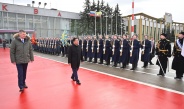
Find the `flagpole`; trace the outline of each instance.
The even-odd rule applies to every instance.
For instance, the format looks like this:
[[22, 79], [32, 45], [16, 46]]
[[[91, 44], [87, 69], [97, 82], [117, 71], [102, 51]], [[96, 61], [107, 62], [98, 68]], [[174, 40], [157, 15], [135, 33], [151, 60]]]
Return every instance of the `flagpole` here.
[[95, 12], [95, 37], [96, 35], [96, 10]]
[[134, 34], [134, 0], [132, 0], [132, 19], [131, 32], [132, 37]]
[[102, 17], [101, 15], [100, 19], [101, 31], [101, 36], [102, 34]]

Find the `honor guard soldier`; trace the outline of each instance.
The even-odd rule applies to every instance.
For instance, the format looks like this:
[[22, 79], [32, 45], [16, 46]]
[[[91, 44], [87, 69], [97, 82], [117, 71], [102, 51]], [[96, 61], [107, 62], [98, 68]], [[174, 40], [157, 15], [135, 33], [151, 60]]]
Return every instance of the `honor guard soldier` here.
[[99, 64], [103, 64], [104, 54], [103, 50], [104, 48], [104, 40], [102, 39], [102, 35], [100, 35], [98, 41], [98, 49], [97, 47], [98, 56], [100, 59], [100, 60]]
[[176, 70], [176, 76], [177, 77], [173, 78], [179, 80], [182, 79], [184, 71], [184, 67], [183, 69], [184, 65], [184, 45], [183, 47], [184, 43], [184, 32], [181, 32], [179, 35], [177, 40], [175, 41], [173, 50], [173, 54], [174, 58], [172, 64], [172, 69]]
[[89, 59], [88, 62], [92, 62], [92, 56], [93, 58], [92, 49], [92, 40], [91, 36], [88, 36], [88, 41], [87, 46], [88, 44], [87, 48], [88, 47], [87, 51], [87, 55]]
[[82, 52], [84, 59], [84, 61], [87, 61], [87, 40], [85, 36], [83, 41], [83, 45], [82, 49], [83, 48], [82, 50], [83, 54]]
[[156, 51], [156, 55], [158, 55], [158, 58], [156, 63], [159, 67], [160, 66], [159, 74], [156, 75], [160, 76], [158, 75], [165, 76], [166, 71], [168, 62], [168, 57], [171, 57], [171, 45], [169, 40], [165, 38], [167, 38], [167, 35], [163, 33], [163, 34], [160, 35], [160, 39], [157, 44]]
[[120, 54], [120, 46], [121, 48], [120, 44], [120, 40], [116, 38], [118, 37], [116, 36], [114, 36], [113, 46], [112, 50], [113, 48], [112, 52], [114, 53], [112, 53], [114, 58], [114, 63], [113, 67], [117, 67], [117, 63], [119, 62]]
[[[127, 65], [129, 65], [130, 61], [130, 51], [131, 47], [129, 47], [129, 49], [127, 61]], [[127, 40], [130, 45], [131, 40], [129, 35], [127, 35]]]
[[93, 56], [94, 60], [93, 63], [97, 63], [97, 53], [98, 43], [98, 39], [97, 41], [96, 37], [95, 35], [92, 43], [93, 49], [92, 48]]
[[61, 45], [61, 41], [57, 38], [56, 41], [56, 55], [59, 56], [61, 52], [61, 48], [60, 50]]
[[123, 35], [123, 39], [121, 45], [121, 49], [120, 53], [122, 65], [122, 68], [126, 68], [127, 62], [130, 56], [130, 44], [128, 40], [127, 41], [127, 36], [125, 35]]
[[80, 35], [79, 38], [80, 36], [79, 41], [79, 45], [81, 48], [81, 55], [83, 58], [83, 50], [82, 52], [83, 48], [82, 50], [83, 46], [83, 41]]
[[137, 64], [139, 59], [139, 52], [140, 46], [140, 42], [136, 39], [139, 37], [135, 34], [136, 35], [133, 35], [131, 43], [130, 57], [130, 63], [132, 64], [132, 68], [129, 70], [135, 70], [137, 68]]
[[151, 43], [148, 39], [148, 36], [146, 35], [145, 34], [144, 39], [141, 43], [141, 50], [142, 48], [141, 53], [141, 61], [145, 63], [144, 64], [142, 68], [146, 68], [148, 65], [148, 63], [150, 59]]
[[108, 34], [106, 37], [105, 44], [105, 48], [104, 46], [105, 50], [104, 48], [105, 53], [104, 51], [105, 55], [105, 59], [106, 63], [105, 65], [110, 65], [110, 58], [112, 55], [112, 44], [111, 39], [110, 41]]
[[153, 37], [152, 36], [150, 42], [151, 40], [151, 47], [150, 56], [150, 60], [149, 61], [150, 65], [154, 65], [152, 62], [152, 58], [155, 57], [155, 42]]

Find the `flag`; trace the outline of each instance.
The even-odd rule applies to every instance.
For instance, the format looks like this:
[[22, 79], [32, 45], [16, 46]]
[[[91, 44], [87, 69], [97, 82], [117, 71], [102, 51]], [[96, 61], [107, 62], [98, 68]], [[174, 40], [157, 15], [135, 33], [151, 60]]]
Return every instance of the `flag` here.
[[181, 54], [184, 58], [184, 38], [183, 40], [183, 44], [181, 52]]
[[101, 11], [98, 12], [94, 11], [90, 11], [89, 15], [92, 16], [101, 17], [102, 13]]
[[94, 11], [90, 11], [89, 15], [91, 16], [95, 16], [96, 12]]
[[97, 12], [96, 13], [96, 17], [101, 17], [102, 13], [101, 11]]
[[35, 45], [36, 43], [36, 36], [35, 32], [32, 34], [31, 43]]
[[66, 44], [67, 32], [65, 29], [63, 33], [62, 32], [61, 40], [63, 45], [65, 45]]

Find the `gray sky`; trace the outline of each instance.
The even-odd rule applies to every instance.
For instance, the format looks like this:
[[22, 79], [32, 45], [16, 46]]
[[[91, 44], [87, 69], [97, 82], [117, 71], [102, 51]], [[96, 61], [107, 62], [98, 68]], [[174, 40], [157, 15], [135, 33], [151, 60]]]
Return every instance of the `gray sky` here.
[[[170, 13], [171, 13], [175, 22], [183, 22], [184, 24], [184, 18], [183, 14], [184, 12], [184, 8], [183, 3], [184, 5], [184, 0], [134, 0], [135, 2], [135, 13], [139, 13], [141, 12], [145, 13], [154, 17], [160, 18], [164, 16], [165, 12]], [[78, 12], [82, 11], [83, 7], [84, 0], [35, 0], [36, 4], [35, 5], [36, 7], [39, 1], [42, 2], [42, 8], [45, 1], [48, 5], [45, 7], [48, 8], [56, 8], [60, 10], [74, 12]], [[128, 15], [132, 13], [131, 4], [131, 0], [104, 0], [105, 4], [106, 3], [108, 2], [113, 8], [118, 3], [121, 10], [121, 13], [124, 15]], [[24, 5], [31, 4], [32, 2], [32, 0], [4, 0], [0, 0], [0, 2], [13, 3], [13, 1], [14, 1], [14, 4]], [[94, 0], [96, 1], [98, 0]]]

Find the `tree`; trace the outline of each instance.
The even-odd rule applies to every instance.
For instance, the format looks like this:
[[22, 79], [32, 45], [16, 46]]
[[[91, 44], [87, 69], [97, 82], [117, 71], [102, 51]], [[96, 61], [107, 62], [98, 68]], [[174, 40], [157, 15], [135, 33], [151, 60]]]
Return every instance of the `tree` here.
[[78, 34], [88, 34], [90, 29], [90, 18], [88, 13], [90, 12], [91, 8], [90, 3], [91, 5], [90, 0], [85, 0], [84, 6], [82, 7], [84, 7], [84, 11], [79, 13], [81, 14], [80, 15], [81, 19], [79, 20], [79, 24], [78, 25], [80, 29], [81, 27], [81, 32], [80, 30]]
[[[95, 17], [90, 17], [88, 13], [91, 11], [101, 12], [103, 13], [101, 17], [96, 17], [96, 32], [97, 34], [101, 34], [101, 29], [103, 36], [106, 32], [106, 18], [107, 20], [107, 33], [110, 34], [116, 34], [116, 30], [118, 35], [122, 34], [121, 33], [121, 30], [124, 34], [124, 29], [125, 28], [121, 28], [121, 21], [123, 24], [124, 22], [121, 17], [119, 6], [118, 3], [116, 6], [114, 11], [113, 12], [113, 8], [110, 7], [108, 3], [105, 5], [103, 4], [105, 4], [104, 0], [101, 0], [101, 2], [98, 0], [96, 4], [95, 1], [96, 0], [93, 0], [92, 5], [90, 1], [91, 0], [85, 0], [84, 5], [84, 11], [80, 12], [80, 16], [81, 18], [78, 23], [79, 28], [78, 34], [86, 34], [84, 35], [91, 34], [89, 35], [95, 34]], [[107, 18], [104, 16], [108, 16]], [[122, 25], [122, 27], [124, 27], [124, 25]], [[111, 30], [112, 27], [112, 32]], [[117, 26], [117, 30], [116, 28]]]

